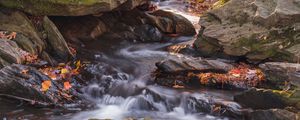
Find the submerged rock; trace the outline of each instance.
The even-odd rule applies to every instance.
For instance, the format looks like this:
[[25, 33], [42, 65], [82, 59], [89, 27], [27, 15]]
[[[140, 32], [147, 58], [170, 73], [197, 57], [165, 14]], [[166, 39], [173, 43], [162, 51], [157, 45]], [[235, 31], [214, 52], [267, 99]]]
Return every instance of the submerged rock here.
[[264, 60], [283, 61], [297, 62], [299, 57], [299, 47], [298, 43], [299, 39], [300, 12], [299, 1], [287, 0], [268, 1], [260, 0], [231, 0], [222, 7], [209, 11], [201, 17], [199, 24], [202, 26], [197, 39], [194, 44], [199, 52], [212, 56], [218, 53], [224, 54], [230, 56], [246, 57], [249, 61], [260, 61]]
[[44, 1], [36, 0], [29, 0], [25, 1], [13, 0], [1, 0], [0, 5], [10, 8], [14, 8], [19, 9], [31, 14], [35, 15], [39, 15], [60, 16], [79, 16], [92, 14], [96, 14], [102, 12], [106, 12], [111, 11], [119, 7], [124, 4], [126, 4], [121, 8], [125, 9], [129, 9], [142, 4], [146, 2], [146, 0], [103, 0], [87, 0], [89, 1], [83, 0], [79, 0], [75, 1], [71, 0], [42, 0]]

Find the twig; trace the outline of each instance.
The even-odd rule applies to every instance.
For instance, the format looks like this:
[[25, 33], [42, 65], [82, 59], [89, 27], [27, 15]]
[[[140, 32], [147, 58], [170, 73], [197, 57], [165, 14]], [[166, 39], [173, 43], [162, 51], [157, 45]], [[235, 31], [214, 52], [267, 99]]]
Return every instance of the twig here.
[[54, 104], [51, 104], [44, 102], [33, 100], [25, 98], [12, 95], [6, 94], [0, 94], [0, 96], [11, 98], [24, 101], [29, 102], [32, 104], [37, 104], [45, 106], [50, 106]]

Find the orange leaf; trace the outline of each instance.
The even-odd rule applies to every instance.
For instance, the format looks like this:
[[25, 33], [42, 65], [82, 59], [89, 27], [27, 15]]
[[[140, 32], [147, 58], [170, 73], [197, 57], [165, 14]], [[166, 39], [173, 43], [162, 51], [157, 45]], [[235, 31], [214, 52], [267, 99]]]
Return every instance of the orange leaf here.
[[66, 90], [68, 90], [73, 87], [71, 86], [70, 82], [64, 82], [64, 89]]
[[42, 82], [42, 86], [41, 91], [43, 91], [43, 92], [48, 90], [51, 86], [51, 81], [49, 80], [44, 81]]

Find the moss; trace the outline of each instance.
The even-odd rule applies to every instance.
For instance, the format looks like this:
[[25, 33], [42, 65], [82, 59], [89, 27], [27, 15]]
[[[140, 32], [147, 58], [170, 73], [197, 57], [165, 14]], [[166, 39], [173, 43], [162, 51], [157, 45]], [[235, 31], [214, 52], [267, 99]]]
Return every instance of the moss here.
[[35, 15], [84, 15], [93, 13], [99, 11], [106, 11], [111, 9], [111, 4], [115, 2], [108, 0], [25, 0], [0, 0], [0, 5], [1, 5], [8, 8], [13, 8], [20, 9], [28, 13]]

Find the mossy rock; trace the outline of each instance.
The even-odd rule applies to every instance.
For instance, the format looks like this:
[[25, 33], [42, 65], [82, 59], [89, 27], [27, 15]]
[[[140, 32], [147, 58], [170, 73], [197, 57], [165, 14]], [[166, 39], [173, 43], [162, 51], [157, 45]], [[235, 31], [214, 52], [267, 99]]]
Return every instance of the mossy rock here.
[[281, 91], [281, 90], [261, 89], [251, 89], [249, 90], [244, 92], [238, 95], [234, 96], [234, 100], [239, 103], [247, 107], [249, 107], [255, 109], [265, 109], [280, 108], [284, 108], [288, 106], [297, 107], [295, 108], [300, 109], [297, 105], [299, 104], [300, 100], [299, 90]]
[[[44, 15], [63, 16], [78, 16], [91, 14], [95, 14], [101, 12], [107, 12], [112, 10], [116, 8], [126, 2], [132, 0], [0, 0], [0, 5], [5, 6], [3, 7], [14, 8], [19, 9], [31, 14], [36, 15]], [[137, 0], [134, 2], [131, 3], [139, 5], [137, 4], [144, 0]]]

